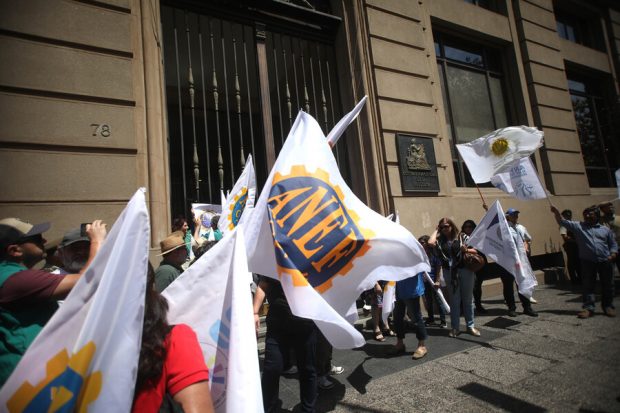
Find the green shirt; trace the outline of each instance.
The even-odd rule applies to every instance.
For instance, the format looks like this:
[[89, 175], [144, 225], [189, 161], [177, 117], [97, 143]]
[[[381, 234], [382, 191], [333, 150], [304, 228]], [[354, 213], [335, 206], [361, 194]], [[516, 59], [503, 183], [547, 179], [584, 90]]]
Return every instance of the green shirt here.
[[178, 277], [182, 273], [182, 269], [164, 261], [163, 260], [158, 268], [155, 272], [155, 289], [160, 293]]
[[[58, 305], [55, 300], [44, 300], [22, 304], [5, 303], [3, 299], [0, 308], [0, 387], [4, 384], [32, 342], [57, 309]], [[17, 273], [28, 269], [22, 265], [12, 262], [0, 261], [0, 289], [9, 278]]]

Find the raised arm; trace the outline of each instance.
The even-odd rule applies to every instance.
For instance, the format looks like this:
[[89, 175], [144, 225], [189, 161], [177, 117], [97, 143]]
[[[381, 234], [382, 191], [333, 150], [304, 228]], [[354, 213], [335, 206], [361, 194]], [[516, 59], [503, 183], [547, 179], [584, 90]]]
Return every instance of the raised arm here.
[[558, 225], [561, 225], [562, 220], [563, 220], [558, 209], [553, 205], [551, 205], [550, 208], [551, 211], [554, 215], [554, 217]]
[[51, 297], [57, 299], [63, 298], [68, 294], [75, 285], [79, 279], [86, 271], [92, 262], [100, 248], [101, 244], [104, 242], [107, 232], [105, 223], [101, 220], [96, 220], [87, 226], [86, 231], [90, 241], [90, 246], [89, 257], [86, 263], [78, 274], [71, 274], [65, 275], [62, 281], [58, 285]]

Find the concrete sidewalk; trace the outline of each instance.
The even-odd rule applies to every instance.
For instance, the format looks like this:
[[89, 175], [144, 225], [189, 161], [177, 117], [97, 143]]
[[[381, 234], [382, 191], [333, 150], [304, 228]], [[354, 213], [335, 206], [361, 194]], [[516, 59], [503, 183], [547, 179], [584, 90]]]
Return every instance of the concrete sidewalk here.
[[[346, 372], [332, 378], [336, 384], [331, 390], [319, 390], [317, 412], [427, 412], [438, 411], [473, 412], [499, 411], [522, 412], [620, 412], [620, 319], [603, 316], [599, 306], [595, 317], [583, 321], [575, 317], [581, 306], [581, 294], [569, 287], [540, 286], [534, 294], [538, 302], [534, 307], [539, 313], [537, 319], [520, 314], [515, 318], [509, 318], [501, 297], [483, 300], [489, 314], [476, 317], [476, 325], [483, 335], [477, 338], [464, 333], [455, 339], [447, 337], [448, 329], [430, 328], [427, 342], [428, 356], [418, 361], [410, 359], [417, 342], [414, 332], [408, 332], [406, 339], [407, 354], [391, 357], [389, 351], [397, 339], [390, 337], [383, 344], [372, 340], [371, 330], [363, 330], [369, 343], [358, 350], [334, 350], [334, 364], [344, 366]], [[281, 378], [280, 396], [283, 411], [299, 411], [299, 389], [296, 377]]]

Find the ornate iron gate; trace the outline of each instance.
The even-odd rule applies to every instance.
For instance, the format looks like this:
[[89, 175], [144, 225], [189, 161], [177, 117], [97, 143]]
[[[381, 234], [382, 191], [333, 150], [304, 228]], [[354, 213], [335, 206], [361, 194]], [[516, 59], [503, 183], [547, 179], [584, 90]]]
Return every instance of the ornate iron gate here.
[[[293, 36], [289, 33], [263, 30], [261, 23], [243, 18], [224, 19], [210, 14], [164, 5], [162, 9], [162, 25], [166, 92], [168, 115], [169, 155], [172, 215], [188, 213], [191, 202], [220, 203], [220, 189], [230, 189], [240, 174], [248, 155], [253, 155], [259, 189], [264, 182], [274, 157], [280, 150], [298, 110], [304, 110], [315, 117], [326, 134], [341, 117], [341, 104], [338, 90], [334, 49], [332, 43]], [[348, 175], [344, 138], [334, 150], [344, 175]], [[273, 136], [265, 137], [265, 130]]]

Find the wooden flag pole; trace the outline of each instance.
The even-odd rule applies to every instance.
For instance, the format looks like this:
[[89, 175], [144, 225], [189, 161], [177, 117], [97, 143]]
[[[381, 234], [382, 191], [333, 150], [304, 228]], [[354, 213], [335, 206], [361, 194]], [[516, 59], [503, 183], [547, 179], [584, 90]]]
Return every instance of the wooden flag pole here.
[[477, 183], [475, 183], [475, 185], [476, 187], [483, 204], [483, 207], [486, 211], [488, 208], [488, 207], [484, 198]]

